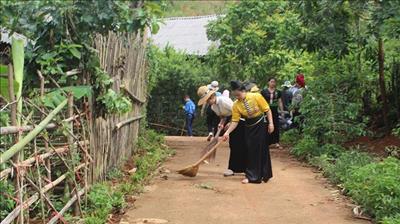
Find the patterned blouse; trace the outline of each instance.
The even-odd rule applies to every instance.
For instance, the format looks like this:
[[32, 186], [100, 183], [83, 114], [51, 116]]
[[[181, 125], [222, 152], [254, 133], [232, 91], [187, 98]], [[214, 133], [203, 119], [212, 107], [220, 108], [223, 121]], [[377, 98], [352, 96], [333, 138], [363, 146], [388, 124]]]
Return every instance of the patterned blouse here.
[[236, 100], [233, 105], [232, 110], [232, 120], [233, 122], [237, 122], [239, 121], [241, 117], [246, 118], [252, 118], [260, 116], [269, 111], [270, 109], [268, 104], [262, 95], [258, 93], [251, 93], [247, 92], [246, 95], [245, 99], [241, 100]]

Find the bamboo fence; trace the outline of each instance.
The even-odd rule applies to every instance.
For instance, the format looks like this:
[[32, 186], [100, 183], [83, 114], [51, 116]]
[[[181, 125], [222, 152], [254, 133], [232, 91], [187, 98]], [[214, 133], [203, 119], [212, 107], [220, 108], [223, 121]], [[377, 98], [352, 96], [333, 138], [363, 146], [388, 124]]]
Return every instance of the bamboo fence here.
[[145, 35], [123, 35], [110, 32], [107, 36], [98, 35], [95, 40], [95, 47], [98, 51], [101, 67], [114, 79], [113, 88], [114, 92], [126, 94], [131, 99], [133, 107], [131, 111], [125, 114], [106, 114], [108, 115], [97, 114], [92, 105], [93, 117], [93, 122], [91, 126], [91, 136], [90, 140], [91, 154], [94, 163], [91, 170], [91, 175], [92, 181], [103, 180], [112, 168], [120, 166], [125, 160], [133, 155], [139, 131], [139, 125], [143, 112], [142, 108], [145, 104], [146, 94], [146, 51], [147, 39]]
[[[102, 69], [108, 73], [114, 81], [113, 91], [125, 94], [132, 100], [132, 110], [125, 114], [101, 114], [96, 112], [94, 102], [97, 96], [85, 97], [78, 100], [73, 98], [71, 93], [64, 92], [66, 99], [59, 104], [54, 110], [36, 106], [27, 98], [15, 99], [15, 94], [13, 88], [9, 88], [9, 95], [14, 97], [7, 105], [0, 105], [2, 110], [6, 109], [10, 111], [11, 126], [0, 127], [0, 137], [10, 137], [13, 142], [1, 145], [0, 164], [0, 184], [12, 184], [16, 190], [9, 195], [2, 191], [0, 200], [7, 199], [15, 200], [15, 206], [1, 222], [1, 224], [16, 223], [28, 223], [34, 220], [37, 224], [38, 216], [42, 223], [56, 223], [64, 220], [63, 216], [70, 209], [75, 216], [82, 215], [82, 202], [86, 202], [87, 193], [91, 184], [105, 179], [109, 170], [122, 164], [125, 158], [131, 157], [134, 152], [136, 143], [139, 133], [139, 126], [146, 100], [146, 69], [145, 52], [147, 41], [145, 36], [137, 35], [116, 34], [111, 32], [106, 36], [97, 35], [95, 42], [95, 47], [98, 51]], [[41, 72], [37, 71], [40, 86], [38, 88], [42, 98], [45, 94], [45, 80], [62, 89], [51, 77], [44, 77]], [[16, 105], [18, 100], [23, 100], [25, 113], [18, 114]], [[9, 83], [13, 83], [12, 66], [10, 63], [8, 78]], [[61, 206], [55, 202], [65, 196], [69, 199]], [[23, 120], [20, 125], [16, 122], [18, 116]], [[82, 76], [91, 76], [82, 72]], [[72, 70], [81, 73], [79, 69]], [[90, 80], [86, 77], [82, 80]]]

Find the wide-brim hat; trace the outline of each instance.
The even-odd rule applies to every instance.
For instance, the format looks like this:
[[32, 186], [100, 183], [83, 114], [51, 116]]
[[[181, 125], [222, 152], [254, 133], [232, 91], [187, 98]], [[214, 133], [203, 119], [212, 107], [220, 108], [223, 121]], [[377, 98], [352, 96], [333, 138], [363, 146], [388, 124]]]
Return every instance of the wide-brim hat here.
[[200, 88], [199, 86], [197, 93], [200, 98], [200, 101], [199, 99], [198, 104], [199, 106], [205, 104], [210, 97], [216, 92], [215, 90], [211, 90], [206, 86], [201, 86]]

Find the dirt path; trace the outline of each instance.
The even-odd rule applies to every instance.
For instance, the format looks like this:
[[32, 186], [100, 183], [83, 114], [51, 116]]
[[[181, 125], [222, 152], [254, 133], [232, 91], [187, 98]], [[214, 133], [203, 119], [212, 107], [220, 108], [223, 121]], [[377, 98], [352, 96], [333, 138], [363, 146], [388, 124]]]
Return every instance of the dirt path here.
[[266, 184], [252, 184], [244, 185], [239, 182], [244, 176], [225, 177], [221, 176], [227, 165], [229, 147], [226, 144], [218, 150], [216, 163], [201, 166], [197, 177], [193, 178], [184, 177], [174, 172], [198, 159], [201, 149], [206, 143], [205, 138], [167, 137], [167, 144], [176, 150], [176, 155], [164, 164], [165, 168], [171, 171], [167, 175], [156, 177], [151, 185], [146, 187], [146, 191], [135, 203], [135, 208], [128, 210], [120, 223], [137, 223], [133, 221], [142, 218], [154, 218], [168, 220], [168, 223], [181, 224], [246, 224], [250, 223], [263, 224], [366, 224], [370, 222], [352, 218], [350, 203], [339, 195], [336, 189], [329, 186], [324, 179], [310, 168], [304, 166], [288, 155], [287, 151], [272, 151], [274, 178]]

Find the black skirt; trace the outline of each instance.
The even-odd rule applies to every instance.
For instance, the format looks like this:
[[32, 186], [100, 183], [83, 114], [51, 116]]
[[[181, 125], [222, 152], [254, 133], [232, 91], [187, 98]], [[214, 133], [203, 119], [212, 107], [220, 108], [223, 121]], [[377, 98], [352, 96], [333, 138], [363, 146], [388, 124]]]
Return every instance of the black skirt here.
[[246, 165], [247, 153], [245, 139], [245, 126], [244, 121], [240, 120], [238, 124], [238, 125], [234, 131], [230, 133], [229, 138], [230, 153], [229, 160], [229, 164], [228, 169], [232, 170], [235, 173], [244, 173], [246, 169]]
[[245, 134], [247, 150], [247, 163], [246, 170], [245, 174], [250, 183], [261, 183], [262, 181], [266, 181], [272, 177], [272, 168], [270, 154], [266, 139], [266, 133], [267, 128], [264, 116], [256, 118], [247, 119], [245, 125]]
[[267, 141], [268, 145], [279, 143], [280, 139], [279, 126], [279, 118], [278, 107], [271, 107], [272, 116], [273, 120], [274, 128], [274, 133], [273, 131], [270, 135], [266, 129], [267, 137]]

